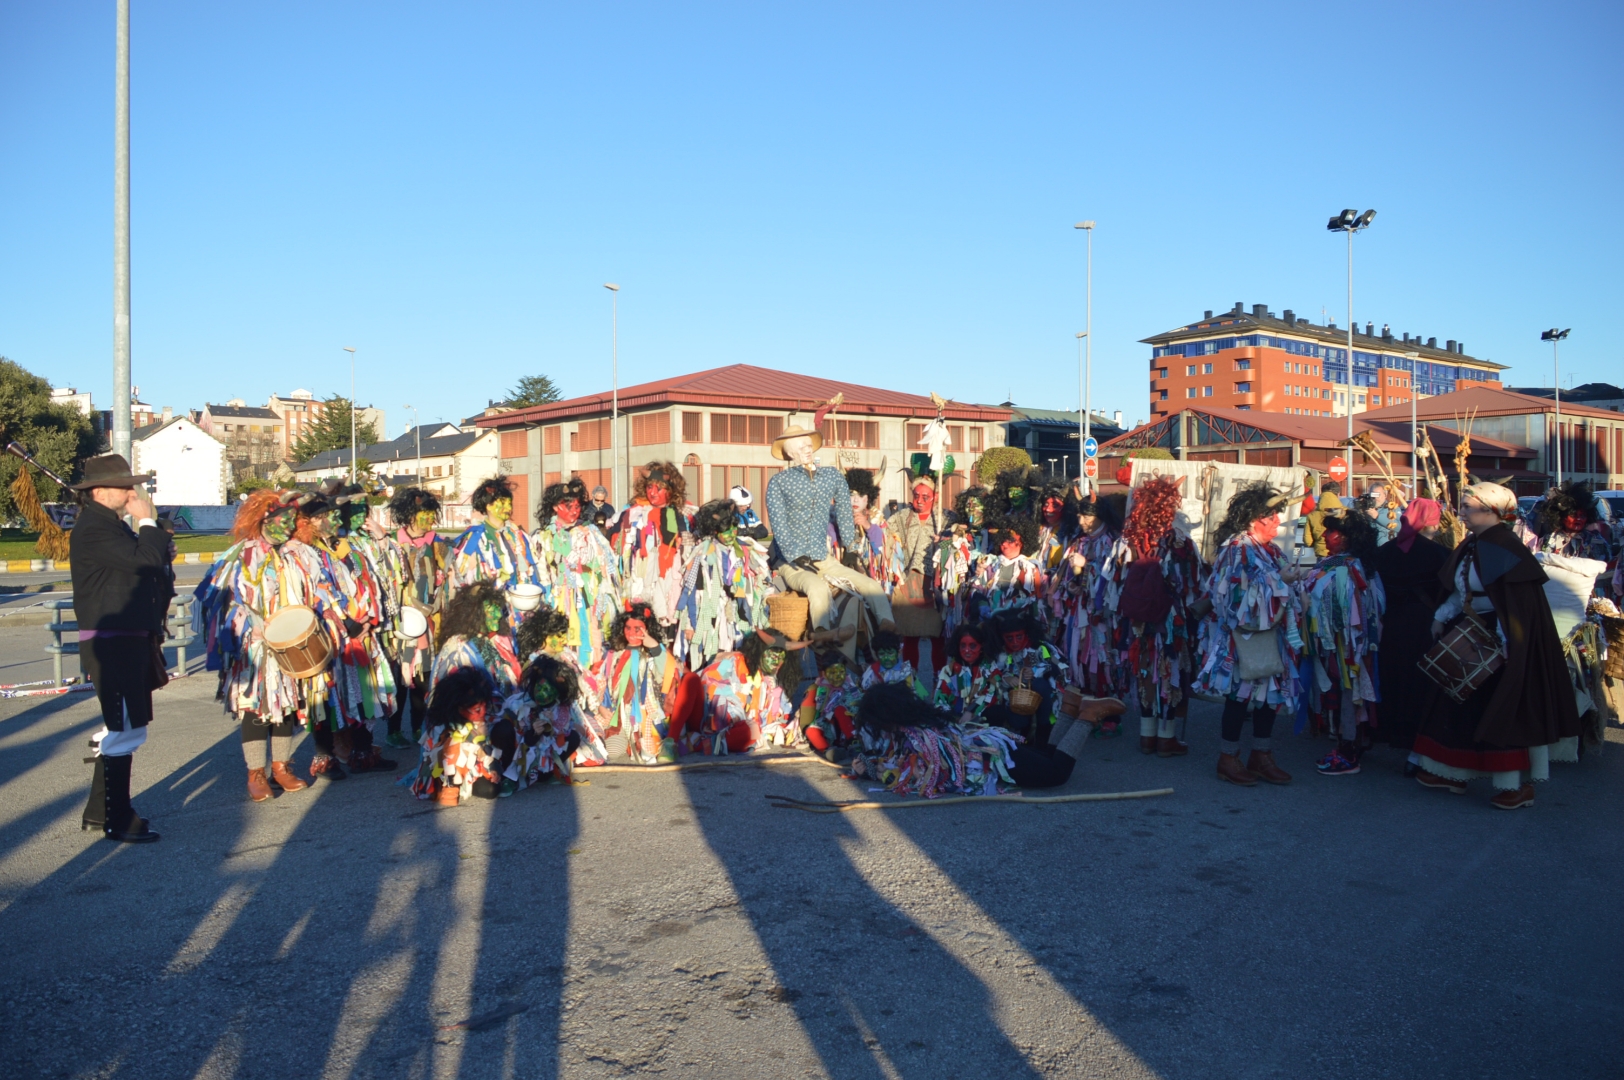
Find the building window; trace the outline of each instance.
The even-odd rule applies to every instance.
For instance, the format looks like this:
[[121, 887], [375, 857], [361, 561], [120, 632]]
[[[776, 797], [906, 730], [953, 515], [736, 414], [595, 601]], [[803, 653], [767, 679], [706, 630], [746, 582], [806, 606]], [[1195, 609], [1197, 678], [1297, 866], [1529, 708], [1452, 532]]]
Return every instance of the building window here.
[[1202, 397], [1209, 397], [1213, 396], [1213, 387], [1209, 385], [1202, 388]]
[[1168, 400], [1169, 396], [1168, 390], [1164, 389], [1159, 392], [1159, 396], [1158, 400]]
[[562, 473], [557, 471], [543, 473], [543, 483], [545, 487], [560, 482], [562, 478]]
[[968, 428], [969, 451], [973, 453], [979, 453], [983, 451], [983, 429], [978, 426], [972, 426]]
[[1202, 371], [1203, 374], [1213, 374], [1213, 363], [1206, 363], [1202, 365], [1203, 370]]
[[[878, 448], [878, 421], [847, 420], [831, 418], [824, 423], [822, 432], [825, 444], [838, 448]], [[962, 442], [962, 437], [956, 437], [953, 441], [957, 443]], [[962, 434], [962, 426], [957, 430]]]
[[1235, 362], [1235, 370], [1240, 371], [1247, 371], [1251, 370], [1251, 363], [1250, 359], [1240, 359]]
[[1252, 390], [1252, 383], [1248, 381], [1246, 382], [1238, 382], [1234, 384], [1234, 392], [1239, 394], [1250, 393]]
[[1186, 398], [1195, 398], [1197, 395], [1197, 389], [1194, 387], [1188, 387], [1186, 390]]
[[636, 446], [656, 445], [670, 443], [670, 413], [663, 412], [634, 414], [632, 420], [631, 445]]
[[[965, 427], [961, 425], [948, 425], [949, 441], [946, 452], [961, 453], [965, 451]], [[910, 453], [922, 449], [919, 445], [919, 441], [923, 434], [924, 425], [917, 423], [906, 424], [906, 452]]]
[[783, 420], [781, 416], [767, 416], [743, 414], [711, 413], [711, 443], [747, 445], [768, 445], [782, 432]]
[[1168, 378], [1170, 369], [1166, 367], [1159, 368], [1159, 378], [1164, 379]]
[[608, 418], [580, 422], [577, 431], [571, 433], [571, 451], [590, 451], [608, 449], [611, 444], [611, 423]]
[[524, 429], [500, 432], [500, 444], [499, 455], [504, 458], [521, 458], [527, 456], [527, 434]]
[[547, 455], [557, 455], [562, 454], [561, 425], [552, 425], [543, 429], [543, 453]]
[[1193, 376], [1197, 374], [1197, 365], [1192, 364], [1186, 366], [1186, 376]]
[[682, 437], [684, 442], [698, 443], [703, 441], [703, 434], [702, 413], [684, 411], [682, 415]]

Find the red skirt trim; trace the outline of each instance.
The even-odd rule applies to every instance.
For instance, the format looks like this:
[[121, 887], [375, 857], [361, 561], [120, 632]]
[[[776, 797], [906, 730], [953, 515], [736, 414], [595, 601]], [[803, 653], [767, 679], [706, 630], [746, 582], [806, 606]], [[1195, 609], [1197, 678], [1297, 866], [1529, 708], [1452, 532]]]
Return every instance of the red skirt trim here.
[[1485, 750], [1456, 749], [1445, 746], [1425, 735], [1418, 735], [1413, 746], [1413, 751], [1450, 767], [1485, 773], [1505, 772], [1530, 769], [1530, 759], [1527, 749]]

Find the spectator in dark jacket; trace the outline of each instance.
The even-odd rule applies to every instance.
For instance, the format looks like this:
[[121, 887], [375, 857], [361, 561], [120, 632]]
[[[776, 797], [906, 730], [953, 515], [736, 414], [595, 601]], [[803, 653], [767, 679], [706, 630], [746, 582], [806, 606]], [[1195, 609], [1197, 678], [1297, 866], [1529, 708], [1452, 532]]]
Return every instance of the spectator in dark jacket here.
[[[83, 481], [73, 487], [82, 493], [83, 507], [70, 534], [70, 559], [82, 668], [96, 689], [102, 712], [103, 731], [93, 739], [98, 751], [90, 798], [82, 817], [82, 828], [100, 825], [106, 838], [129, 843], [153, 842], [160, 838], [134, 810], [129, 799], [133, 753], [144, 743], [152, 712], [151, 696], [168, 595], [172, 595], [168, 536], [156, 523], [153, 506], [139, 486], [151, 477], [133, 475], [124, 456], [110, 453], [86, 462]], [[134, 531], [123, 520], [126, 513], [137, 522]]]

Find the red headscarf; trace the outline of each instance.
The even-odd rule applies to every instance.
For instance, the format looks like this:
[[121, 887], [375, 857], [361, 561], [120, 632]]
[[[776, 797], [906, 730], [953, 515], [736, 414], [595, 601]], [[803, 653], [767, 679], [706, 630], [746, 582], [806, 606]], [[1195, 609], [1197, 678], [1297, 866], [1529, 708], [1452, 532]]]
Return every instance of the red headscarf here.
[[1410, 502], [1402, 514], [1400, 529], [1394, 541], [1402, 551], [1408, 553], [1421, 530], [1438, 525], [1441, 519], [1441, 508], [1436, 501], [1425, 498], [1416, 498]]

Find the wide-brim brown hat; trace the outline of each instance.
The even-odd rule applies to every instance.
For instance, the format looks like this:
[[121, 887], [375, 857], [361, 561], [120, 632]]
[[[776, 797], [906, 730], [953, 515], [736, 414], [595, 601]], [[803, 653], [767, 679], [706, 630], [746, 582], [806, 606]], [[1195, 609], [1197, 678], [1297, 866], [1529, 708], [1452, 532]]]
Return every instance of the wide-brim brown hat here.
[[81, 491], [99, 487], [115, 487], [134, 488], [150, 481], [154, 474], [133, 474], [128, 460], [121, 454], [111, 453], [92, 458], [85, 462], [82, 480], [71, 488]]
[[783, 449], [783, 443], [790, 439], [803, 436], [810, 436], [813, 440], [812, 444], [815, 452], [823, 446], [823, 438], [819, 431], [798, 426], [794, 426], [784, 430], [781, 434], [774, 439], [771, 445], [770, 452], [776, 458], [787, 461], [789, 460]]

